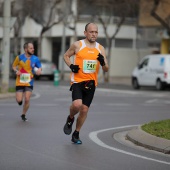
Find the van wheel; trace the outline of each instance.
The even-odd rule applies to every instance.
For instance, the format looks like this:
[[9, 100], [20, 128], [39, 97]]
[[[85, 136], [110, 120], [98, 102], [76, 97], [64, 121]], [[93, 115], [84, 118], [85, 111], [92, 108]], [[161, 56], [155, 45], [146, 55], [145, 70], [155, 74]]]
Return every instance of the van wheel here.
[[164, 84], [161, 82], [162, 81], [158, 79], [156, 83], [156, 89], [159, 90], [163, 90], [164, 88]]
[[140, 88], [137, 78], [133, 78], [132, 81], [132, 85], [134, 89], [140, 89]]

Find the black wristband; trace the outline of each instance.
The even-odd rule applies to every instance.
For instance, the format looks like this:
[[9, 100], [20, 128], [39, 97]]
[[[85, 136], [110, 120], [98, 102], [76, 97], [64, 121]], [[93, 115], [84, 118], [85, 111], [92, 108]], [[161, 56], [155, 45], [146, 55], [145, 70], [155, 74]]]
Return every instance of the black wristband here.
[[70, 69], [73, 71], [71, 72], [78, 73], [79, 68], [80, 70], [79, 65], [75, 65], [71, 64], [70, 67]]
[[73, 64], [71, 64], [70, 67], [71, 70], [73, 65]]

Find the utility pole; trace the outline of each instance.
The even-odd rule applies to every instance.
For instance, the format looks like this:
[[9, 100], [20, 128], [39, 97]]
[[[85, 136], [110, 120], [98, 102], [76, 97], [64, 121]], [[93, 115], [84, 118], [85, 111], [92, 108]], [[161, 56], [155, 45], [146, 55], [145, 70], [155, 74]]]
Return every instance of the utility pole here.
[[65, 34], [66, 30], [64, 22], [63, 24], [63, 30], [62, 41], [61, 52], [62, 58], [61, 71], [61, 80], [64, 80], [64, 63], [65, 65], [64, 60], [63, 58], [66, 47], [66, 34], [65, 36], [66, 32]]
[[[66, 9], [64, 13], [63, 26], [63, 33], [62, 37], [61, 52], [62, 59], [61, 66], [61, 80], [64, 80], [64, 62], [63, 58], [66, 47], [66, 26], [67, 14]], [[64, 5], [65, 9], [67, 8], [67, 4], [66, 0], [64, 1]]]
[[3, 47], [2, 64], [2, 85], [1, 89], [2, 93], [6, 93], [8, 92], [9, 82], [9, 66], [10, 50], [10, 25], [11, 9], [11, 0], [4, 0], [3, 15]]

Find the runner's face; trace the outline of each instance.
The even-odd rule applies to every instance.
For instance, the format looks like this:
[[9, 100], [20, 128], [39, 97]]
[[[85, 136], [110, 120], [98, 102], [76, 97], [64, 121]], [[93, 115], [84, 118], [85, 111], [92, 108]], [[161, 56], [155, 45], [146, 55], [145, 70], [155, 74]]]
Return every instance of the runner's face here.
[[98, 29], [96, 25], [94, 24], [89, 24], [87, 28], [87, 31], [84, 32], [85, 35], [87, 40], [91, 43], [95, 42], [97, 38], [98, 34]]
[[33, 44], [30, 43], [30, 45], [29, 43], [27, 49], [26, 47], [26, 51], [29, 55], [33, 55], [34, 53], [34, 48]]

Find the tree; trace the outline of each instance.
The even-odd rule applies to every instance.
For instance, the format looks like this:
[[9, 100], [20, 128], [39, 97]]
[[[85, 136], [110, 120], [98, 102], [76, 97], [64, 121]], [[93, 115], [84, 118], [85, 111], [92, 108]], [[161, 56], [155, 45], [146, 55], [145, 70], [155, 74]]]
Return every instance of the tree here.
[[[77, 32], [76, 27], [78, 19], [77, 21], [78, 17], [77, 16], [77, 11], [72, 9], [72, 6], [74, 2], [74, 0], [69, 0], [71, 1], [67, 2], [67, 7], [68, 11], [66, 16], [68, 17], [66, 18], [65, 22], [66, 20], [65, 25], [67, 27], [74, 32], [74, 41], [78, 40], [77, 39]], [[81, 7], [83, 6], [79, 7], [79, 8], [83, 8]]]
[[170, 0], [141, 0], [140, 3], [140, 10], [139, 21], [139, 25], [145, 27], [150, 27], [154, 28], [158, 30], [159, 28], [158, 35], [162, 38], [160, 50], [160, 53], [164, 53], [165, 54], [169, 53], [170, 33], [170, 14], [169, 10], [170, 6]]
[[20, 42], [19, 39], [21, 27], [24, 25], [25, 19], [27, 16], [28, 15], [26, 11], [24, 9], [23, 11], [23, 6], [21, 5], [23, 5], [21, 0], [16, 0], [16, 1], [12, 3], [12, 16], [16, 17], [16, 20], [13, 26], [14, 32], [14, 55], [18, 55], [20, 52], [18, 47], [20, 46]]
[[169, 14], [166, 18], [162, 18], [157, 12], [159, 7], [164, 4], [166, 5], [166, 3], [169, 7], [170, 3], [168, 0], [151, 0], [153, 1], [153, 5], [151, 10], [150, 12], [151, 16], [152, 16], [165, 28], [168, 32], [170, 35], [170, 16]]
[[[38, 2], [42, 5], [41, 8], [45, 11], [39, 15], [41, 16], [40, 17], [36, 14], [36, 10], [34, 14], [36, 15], [32, 16], [34, 15], [30, 16], [38, 23], [42, 26], [42, 27], [38, 41], [38, 56], [42, 57], [41, 56], [41, 45], [43, 34], [49, 30], [55, 25], [59, 24], [63, 19], [64, 18], [64, 14], [63, 14], [61, 6], [58, 9], [57, 7], [61, 2], [61, 0], [51, 0], [50, 3], [46, 1], [43, 1], [43, 3], [42, 2], [41, 0], [37, 0], [37, 4]], [[43, 4], [44, 2], [44, 5], [41, 4]], [[45, 8], [46, 10], [43, 9]]]
[[[55, 25], [61, 22], [62, 21], [64, 16], [62, 11], [62, 6], [61, 4], [62, 0], [20, 0], [16, 0], [15, 5], [15, 14], [17, 17], [17, 22], [14, 28], [16, 30], [20, 29], [24, 22], [26, 17], [30, 17], [31, 18], [37, 23], [41, 25], [42, 27], [39, 38], [38, 39], [38, 56], [41, 57], [41, 45], [43, 34], [49, 30]], [[18, 32], [19, 31], [15, 31], [17, 35]]]

